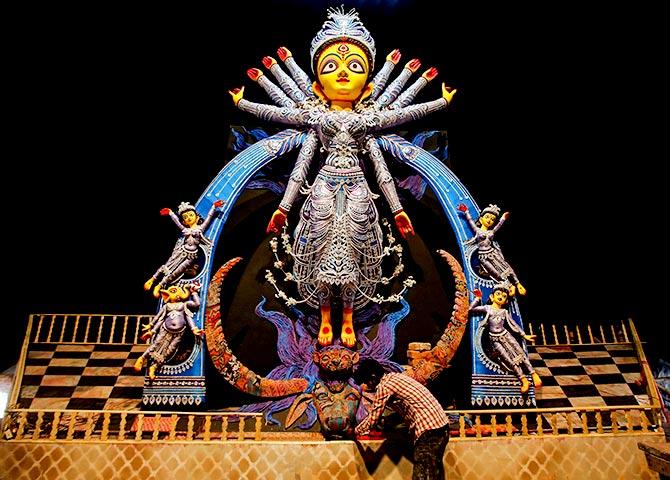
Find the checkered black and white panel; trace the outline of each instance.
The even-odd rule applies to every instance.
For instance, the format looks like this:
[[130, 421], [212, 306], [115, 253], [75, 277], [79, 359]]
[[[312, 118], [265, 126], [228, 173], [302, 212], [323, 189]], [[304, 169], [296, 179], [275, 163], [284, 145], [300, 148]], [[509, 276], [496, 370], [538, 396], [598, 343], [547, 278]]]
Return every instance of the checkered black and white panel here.
[[528, 346], [530, 361], [543, 382], [543, 387], [536, 391], [537, 408], [548, 408], [598, 406], [649, 405], [649, 398], [644, 387], [641, 383], [641, 367], [632, 343], [620, 344], [596, 344], [580, 345]]
[[18, 400], [19, 408], [97, 410], [108, 409], [123, 410], [138, 409], [141, 403], [144, 372], [135, 372], [133, 368], [134, 361], [147, 349], [146, 345], [118, 344], [79, 344], [31, 343], [29, 347]]

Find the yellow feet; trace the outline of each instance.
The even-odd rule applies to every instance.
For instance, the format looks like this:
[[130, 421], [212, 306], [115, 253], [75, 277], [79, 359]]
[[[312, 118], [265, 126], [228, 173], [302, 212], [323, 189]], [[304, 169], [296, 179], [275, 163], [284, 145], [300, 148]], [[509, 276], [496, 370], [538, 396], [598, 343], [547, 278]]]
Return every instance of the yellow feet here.
[[521, 379], [521, 393], [524, 394], [528, 392], [530, 387], [530, 384], [526, 376], [523, 376]]
[[154, 364], [149, 367], [148, 375], [150, 379], [150, 380], [154, 380], [156, 376], [156, 372], [157, 366]]
[[144, 290], [148, 291], [149, 290], [150, 290], [153, 284], [154, 280], [154, 278], [152, 277], [144, 283]]
[[354, 347], [356, 343], [356, 338], [353, 326], [353, 311], [349, 309], [345, 308], [343, 312], [343, 319], [340, 339], [341, 339], [342, 344], [350, 348]]
[[142, 370], [144, 363], [144, 359], [141, 357], [139, 357], [136, 361], [133, 367], [135, 371], [139, 372], [140, 371]]
[[539, 376], [536, 372], [534, 372], [532, 373], [532, 377], [533, 383], [535, 388], [539, 388], [542, 387], [542, 382]]
[[525, 288], [522, 284], [518, 283], [516, 286], [517, 289], [519, 294], [523, 296], [526, 295], [527, 292]]
[[153, 291], [152, 293], [155, 298], [159, 298], [160, 296], [160, 285], [156, 285], [153, 289]]
[[327, 346], [332, 344], [333, 335], [332, 331], [331, 318], [331, 311], [330, 306], [321, 306], [320, 313], [321, 311], [321, 323], [319, 332], [318, 337], [318, 341], [319, 345], [323, 346]]
[[318, 337], [318, 341], [319, 345], [324, 346], [331, 345], [333, 336], [331, 324], [322, 321], [319, 332]]

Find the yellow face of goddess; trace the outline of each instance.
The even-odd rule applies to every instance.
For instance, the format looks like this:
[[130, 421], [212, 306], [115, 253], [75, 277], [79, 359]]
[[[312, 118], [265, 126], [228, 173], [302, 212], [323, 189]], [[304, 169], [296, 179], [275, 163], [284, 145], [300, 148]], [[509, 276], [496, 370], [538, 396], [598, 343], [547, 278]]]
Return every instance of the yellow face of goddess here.
[[369, 73], [369, 62], [363, 49], [351, 43], [341, 42], [330, 45], [320, 54], [317, 65], [317, 78], [327, 99], [331, 101], [344, 101], [353, 102], [361, 96], [366, 85]]
[[197, 223], [198, 217], [195, 211], [191, 210], [189, 210], [182, 213], [182, 219], [184, 224], [188, 227], [192, 227]]
[[491, 228], [496, 222], [497, 217], [494, 215], [490, 213], [486, 213], [480, 217], [480, 220], [481, 224], [487, 228]]
[[507, 303], [508, 295], [507, 293], [501, 290], [496, 290], [492, 295], [492, 300], [499, 305], [503, 305]]

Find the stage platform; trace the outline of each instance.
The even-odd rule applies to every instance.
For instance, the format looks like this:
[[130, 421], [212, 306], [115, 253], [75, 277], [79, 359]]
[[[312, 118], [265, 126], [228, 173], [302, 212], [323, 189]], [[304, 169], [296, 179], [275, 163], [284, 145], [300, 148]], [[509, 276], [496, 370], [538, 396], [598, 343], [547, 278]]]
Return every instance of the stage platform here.
[[[412, 466], [409, 439], [401, 435], [377, 441], [324, 441], [317, 432], [279, 432], [266, 424], [261, 414], [201, 411], [163, 405], [161, 411], [148, 411], [141, 398], [145, 377], [132, 371], [131, 365], [145, 347], [136, 340], [143, 316], [72, 316], [42, 315], [31, 318], [2, 429], [0, 444], [0, 479], [182, 479], [410, 479]], [[530, 358], [546, 382], [536, 399], [544, 408], [520, 409], [497, 405], [483, 409], [449, 410], [452, 437], [443, 461], [449, 479], [655, 479], [659, 476], [648, 468], [637, 442], [665, 442], [658, 393], [641, 380], [652, 377], [633, 323], [615, 328], [570, 332], [561, 328], [536, 326], [540, 339]]]

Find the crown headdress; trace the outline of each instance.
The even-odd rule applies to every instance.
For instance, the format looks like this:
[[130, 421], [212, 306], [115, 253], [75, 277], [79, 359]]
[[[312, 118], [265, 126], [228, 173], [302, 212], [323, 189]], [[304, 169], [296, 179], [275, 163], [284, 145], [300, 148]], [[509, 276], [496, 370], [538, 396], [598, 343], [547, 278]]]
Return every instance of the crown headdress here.
[[491, 291], [492, 293], [496, 291], [503, 291], [508, 294], [509, 294], [510, 284], [507, 282], [498, 282], [500, 283], [496, 283]]
[[195, 208], [191, 203], [187, 202], [181, 202], [179, 206], [178, 207], [178, 214], [180, 215], [187, 211], [194, 210], [195, 212]]
[[318, 56], [322, 50], [332, 43], [339, 41], [349, 41], [359, 46], [367, 52], [370, 64], [370, 70], [374, 70], [374, 61], [376, 54], [375, 42], [370, 33], [360, 20], [358, 12], [353, 8], [346, 14], [344, 10], [344, 6], [337, 8], [331, 8], [327, 10], [328, 18], [324, 23], [321, 29], [312, 40], [310, 51], [312, 70], [316, 70], [315, 66]]
[[492, 214], [499, 218], [501, 208], [494, 204], [489, 204], [488, 206], [481, 211], [481, 215], [488, 213]]

